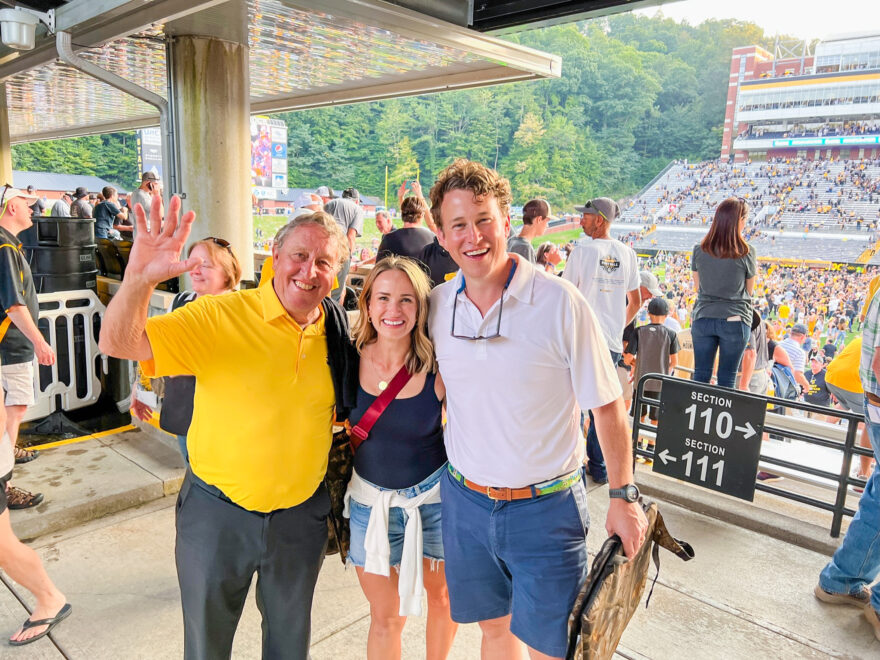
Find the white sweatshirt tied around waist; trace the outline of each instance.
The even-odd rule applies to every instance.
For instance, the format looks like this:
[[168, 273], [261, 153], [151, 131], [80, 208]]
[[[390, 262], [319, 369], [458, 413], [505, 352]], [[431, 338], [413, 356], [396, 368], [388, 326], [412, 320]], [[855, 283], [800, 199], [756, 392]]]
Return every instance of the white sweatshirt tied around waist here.
[[398, 584], [400, 603], [399, 616], [422, 615], [423, 577], [423, 549], [422, 522], [419, 506], [440, 502], [440, 481], [428, 490], [410, 498], [405, 497], [392, 490], [380, 490], [362, 479], [354, 472], [344, 498], [345, 505], [343, 516], [350, 517], [348, 500], [353, 499], [360, 504], [372, 507], [366, 533], [365, 542], [366, 559], [364, 570], [370, 573], [386, 576], [390, 575], [390, 544], [388, 536], [389, 510], [393, 507], [402, 508], [407, 515]]

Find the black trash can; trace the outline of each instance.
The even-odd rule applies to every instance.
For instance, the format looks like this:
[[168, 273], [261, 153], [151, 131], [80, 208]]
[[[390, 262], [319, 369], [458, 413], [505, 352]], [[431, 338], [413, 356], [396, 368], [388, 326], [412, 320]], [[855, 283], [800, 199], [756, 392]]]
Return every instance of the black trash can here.
[[71, 291], [87, 289], [97, 292], [97, 263], [94, 233], [94, 219], [82, 219], [47, 217], [34, 218], [34, 225], [19, 235], [34, 278], [35, 287], [38, 293], [50, 293], [58, 291]]

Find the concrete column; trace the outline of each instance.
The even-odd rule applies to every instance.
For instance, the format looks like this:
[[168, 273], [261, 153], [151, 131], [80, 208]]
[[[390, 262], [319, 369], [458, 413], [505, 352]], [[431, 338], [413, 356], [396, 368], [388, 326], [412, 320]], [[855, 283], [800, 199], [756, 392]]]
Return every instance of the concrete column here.
[[0, 83], [0, 186], [7, 184], [13, 184], [13, 173], [9, 127], [9, 119], [7, 103], [6, 87], [5, 83]]
[[208, 236], [222, 237], [231, 243], [241, 262], [245, 279], [253, 279], [253, 221], [251, 203], [249, 72], [246, 3], [234, 0], [217, 7], [189, 16], [166, 27], [166, 32], [174, 38], [168, 65], [173, 103], [173, 112], [180, 164], [180, 189], [186, 196], [183, 207], [197, 213], [190, 243]]

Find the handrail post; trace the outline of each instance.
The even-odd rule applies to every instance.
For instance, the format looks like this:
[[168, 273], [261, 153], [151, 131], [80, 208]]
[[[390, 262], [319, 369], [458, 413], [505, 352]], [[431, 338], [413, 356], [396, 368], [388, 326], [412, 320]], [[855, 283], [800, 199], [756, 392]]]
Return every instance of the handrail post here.
[[840, 474], [838, 478], [838, 487], [832, 519], [831, 532], [831, 536], [835, 538], [839, 537], [842, 524], [843, 512], [847, 491], [850, 468], [858, 423], [851, 420], [848, 421], [846, 440], [844, 444], [843, 453], [843, 459]]

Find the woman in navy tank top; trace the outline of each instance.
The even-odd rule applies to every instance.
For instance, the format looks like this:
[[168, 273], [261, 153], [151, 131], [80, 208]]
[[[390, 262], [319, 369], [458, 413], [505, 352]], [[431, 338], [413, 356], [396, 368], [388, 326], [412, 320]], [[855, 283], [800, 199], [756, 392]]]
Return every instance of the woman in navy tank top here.
[[385, 410], [355, 454], [355, 472], [346, 495], [352, 535], [349, 562], [355, 566], [362, 589], [370, 603], [371, 619], [366, 657], [387, 660], [401, 657], [401, 633], [408, 614], [422, 615], [423, 592], [427, 591], [427, 659], [440, 660], [448, 656], [457, 626], [451, 619], [445, 577], [441, 534], [439, 480], [446, 467], [442, 425], [442, 403], [446, 392], [436, 368], [432, 345], [427, 335], [429, 280], [417, 263], [407, 258], [387, 257], [378, 263], [367, 278], [358, 305], [360, 315], [354, 329], [354, 340], [360, 355], [358, 400], [349, 420], [353, 427], [404, 365], [412, 377]]

